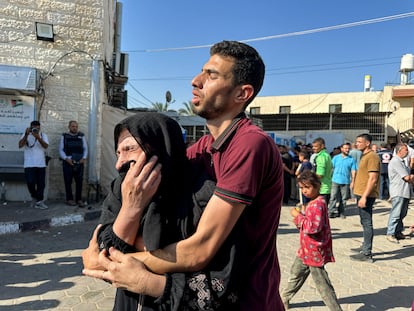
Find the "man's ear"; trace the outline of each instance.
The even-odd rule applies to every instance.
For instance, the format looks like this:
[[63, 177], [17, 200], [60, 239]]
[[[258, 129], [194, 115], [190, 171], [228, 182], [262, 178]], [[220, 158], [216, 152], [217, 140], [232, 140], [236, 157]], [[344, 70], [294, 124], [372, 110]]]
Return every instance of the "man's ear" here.
[[247, 84], [239, 86], [235, 98], [236, 102], [241, 103], [245, 103], [252, 97], [254, 93], [254, 89], [252, 85], [248, 84]]

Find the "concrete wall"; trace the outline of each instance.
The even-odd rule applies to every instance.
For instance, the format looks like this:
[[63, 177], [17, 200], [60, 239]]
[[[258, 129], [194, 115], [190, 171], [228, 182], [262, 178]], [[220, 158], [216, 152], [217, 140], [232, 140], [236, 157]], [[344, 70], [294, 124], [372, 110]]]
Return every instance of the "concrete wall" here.
[[[48, 168], [48, 199], [64, 199], [64, 188], [61, 164], [58, 158], [58, 147], [60, 135], [67, 130], [68, 120], [78, 120], [81, 131], [88, 135], [89, 127], [89, 116], [92, 58], [100, 60], [100, 77], [101, 91], [99, 95], [100, 105], [107, 101], [105, 94], [103, 64], [111, 61], [113, 46], [115, 0], [1, 0], [0, 5], [0, 64], [5, 65], [36, 67], [43, 77], [41, 87], [44, 94], [36, 97], [36, 115], [42, 125], [42, 129], [49, 137], [49, 153], [53, 158]], [[36, 40], [35, 21], [53, 24], [55, 37], [54, 42]], [[12, 183], [7, 186], [8, 190], [7, 199], [28, 199], [29, 195], [23, 183]], [[98, 155], [97, 166], [100, 166], [101, 125], [102, 115], [100, 107], [97, 118], [98, 132], [96, 145]], [[10, 137], [5, 134], [0, 134], [0, 139], [7, 142]], [[84, 177], [87, 181], [87, 169]]]

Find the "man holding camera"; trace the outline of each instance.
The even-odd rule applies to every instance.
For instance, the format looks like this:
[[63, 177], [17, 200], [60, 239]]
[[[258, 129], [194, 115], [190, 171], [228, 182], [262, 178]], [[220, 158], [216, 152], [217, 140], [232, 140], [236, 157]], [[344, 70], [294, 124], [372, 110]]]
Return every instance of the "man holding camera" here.
[[49, 144], [47, 135], [40, 131], [40, 121], [32, 121], [29, 128], [27, 128], [18, 143], [20, 149], [24, 147], [24, 169], [27, 186], [32, 198], [31, 207], [42, 209], [46, 209], [49, 207], [43, 202], [44, 198], [45, 181], [46, 171], [46, 167], [45, 152]]
[[[78, 122], [71, 120], [68, 126], [70, 132], [62, 134], [59, 147], [60, 156], [63, 161], [63, 171], [66, 195], [66, 203], [71, 206], [77, 205], [80, 207], [84, 207], [84, 203], [82, 200], [82, 189], [84, 166], [87, 156], [87, 145], [84, 133], [78, 131]], [[74, 178], [76, 187], [75, 196], [76, 201], [74, 201], [72, 190], [72, 182]]]

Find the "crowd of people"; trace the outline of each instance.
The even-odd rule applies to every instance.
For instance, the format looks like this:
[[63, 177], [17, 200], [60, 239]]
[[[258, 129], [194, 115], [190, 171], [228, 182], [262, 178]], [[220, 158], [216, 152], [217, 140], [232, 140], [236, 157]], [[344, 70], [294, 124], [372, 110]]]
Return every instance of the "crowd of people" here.
[[362, 260], [373, 261], [371, 252], [373, 231], [372, 224], [372, 207], [377, 199], [390, 202], [392, 206], [387, 227], [386, 237], [389, 242], [396, 243], [405, 238], [410, 238], [408, 234], [403, 234], [404, 227], [403, 220], [407, 214], [409, 201], [413, 194], [414, 160], [414, 149], [405, 143], [401, 142], [395, 144], [381, 143], [379, 147], [372, 143], [372, 137], [368, 134], [360, 134], [356, 139], [355, 143], [345, 143], [333, 149], [329, 154], [325, 148], [325, 141], [321, 138], [317, 138], [309, 145], [299, 144], [293, 148], [279, 145], [284, 167], [284, 180], [286, 185], [283, 202], [288, 205], [305, 206], [308, 201], [294, 185], [297, 184], [297, 176], [305, 170], [313, 171], [319, 176], [321, 183], [320, 192], [328, 206], [328, 218], [346, 218], [346, 204], [352, 202], [358, 205], [364, 234], [364, 244], [359, 248], [355, 249], [356, 254], [352, 257]]

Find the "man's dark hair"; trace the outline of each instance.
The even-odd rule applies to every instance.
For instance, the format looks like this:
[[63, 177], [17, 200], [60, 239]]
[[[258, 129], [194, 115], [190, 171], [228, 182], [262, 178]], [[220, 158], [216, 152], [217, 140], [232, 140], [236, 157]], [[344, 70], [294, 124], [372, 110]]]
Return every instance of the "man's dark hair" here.
[[358, 135], [357, 138], [361, 138], [365, 139], [365, 140], [370, 142], [371, 144], [372, 140], [372, 136], [371, 135], [367, 133], [365, 133]]
[[321, 137], [319, 137], [315, 139], [314, 138], [313, 143], [318, 143], [322, 145], [322, 143], [325, 147], [325, 140]]
[[233, 83], [235, 86], [245, 84], [249, 84], [253, 86], [254, 90], [253, 96], [247, 101], [245, 107], [254, 99], [262, 87], [265, 73], [265, 66], [263, 60], [254, 48], [246, 44], [235, 41], [223, 41], [213, 45], [210, 50], [210, 55], [219, 55], [225, 57], [230, 57], [234, 59], [233, 74]]
[[32, 121], [30, 124], [30, 126], [40, 126], [40, 122], [35, 120], [36, 121]]

